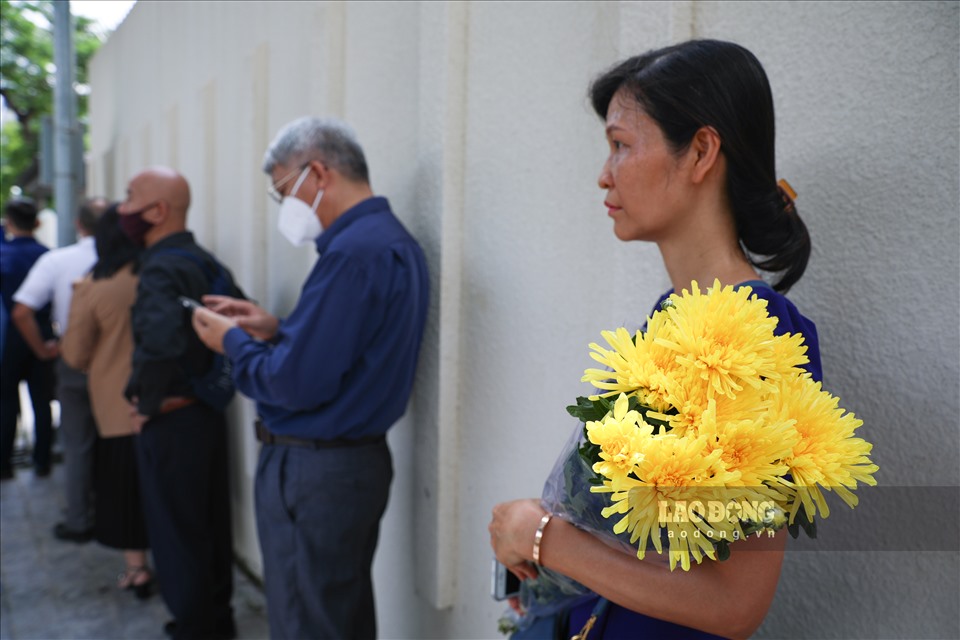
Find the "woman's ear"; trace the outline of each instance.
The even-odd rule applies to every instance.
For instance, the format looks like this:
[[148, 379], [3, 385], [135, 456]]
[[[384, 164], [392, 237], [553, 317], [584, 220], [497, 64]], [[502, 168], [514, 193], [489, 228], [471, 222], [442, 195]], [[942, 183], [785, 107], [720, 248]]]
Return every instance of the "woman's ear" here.
[[690, 146], [693, 162], [692, 178], [695, 183], [701, 183], [716, 169], [721, 166], [721, 139], [718, 133], [713, 127], [707, 126], [700, 128], [693, 136]]

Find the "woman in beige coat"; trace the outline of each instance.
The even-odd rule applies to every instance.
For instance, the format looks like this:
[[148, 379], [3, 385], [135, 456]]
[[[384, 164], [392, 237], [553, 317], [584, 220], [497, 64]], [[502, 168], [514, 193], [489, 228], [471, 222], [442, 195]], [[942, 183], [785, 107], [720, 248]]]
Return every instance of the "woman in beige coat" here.
[[147, 562], [148, 539], [141, 506], [134, 445], [135, 434], [130, 405], [123, 394], [131, 369], [132, 348], [131, 309], [135, 299], [138, 279], [135, 272], [139, 250], [121, 231], [115, 205], [103, 214], [95, 232], [98, 260], [90, 274], [75, 284], [67, 331], [62, 340], [61, 355], [69, 365], [88, 373], [88, 388], [100, 438], [97, 444], [94, 473], [95, 503], [95, 537], [103, 545], [123, 550], [126, 568], [118, 577], [118, 587], [131, 590], [141, 599], [152, 594], [153, 576]]

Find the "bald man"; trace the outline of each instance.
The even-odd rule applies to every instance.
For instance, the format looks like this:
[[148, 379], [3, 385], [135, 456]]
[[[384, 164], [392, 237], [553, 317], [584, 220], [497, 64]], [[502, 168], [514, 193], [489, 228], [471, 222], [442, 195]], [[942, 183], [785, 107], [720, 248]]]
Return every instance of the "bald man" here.
[[185, 178], [169, 168], [157, 167], [142, 171], [129, 182], [126, 199], [119, 207], [121, 230], [146, 251], [142, 254], [137, 298], [132, 311], [134, 350], [132, 373], [125, 392], [134, 407], [135, 421], [141, 431], [136, 443], [146, 522], [162, 595], [174, 619], [164, 627], [168, 635], [178, 639], [236, 637], [232, 609], [232, 548], [228, 485], [226, 423], [223, 413], [200, 400], [193, 394], [190, 375], [210, 369], [212, 357], [191, 328], [189, 314], [178, 299], [183, 296], [197, 300], [211, 291], [211, 278], [222, 268], [213, 256], [198, 245], [186, 226], [191, 191]]

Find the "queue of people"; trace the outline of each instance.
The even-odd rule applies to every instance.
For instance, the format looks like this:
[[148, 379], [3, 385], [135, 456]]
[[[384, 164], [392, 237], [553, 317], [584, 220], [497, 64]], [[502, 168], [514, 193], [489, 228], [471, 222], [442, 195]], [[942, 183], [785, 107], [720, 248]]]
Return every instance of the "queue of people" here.
[[[75, 542], [96, 541], [123, 552], [124, 564], [117, 586], [148, 598], [156, 585], [173, 618], [163, 629], [169, 637], [229, 639], [237, 636], [232, 606], [232, 553], [226, 418], [221, 404], [210, 401], [197, 385], [223, 354], [230, 360], [235, 387], [258, 403], [256, 436], [262, 445], [256, 480], [256, 506], [271, 635], [278, 638], [331, 637], [368, 638], [377, 636], [371, 570], [394, 471], [385, 433], [404, 412], [411, 393], [429, 302], [429, 281], [424, 251], [391, 211], [389, 201], [372, 193], [364, 152], [349, 126], [332, 119], [304, 118], [285, 126], [265, 153], [264, 171], [271, 179], [270, 193], [280, 202], [278, 230], [294, 245], [314, 243], [320, 256], [305, 282], [295, 310], [283, 321], [246, 299], [227, 269], [186, 230], [191, 188], [184, 177], [168, 167], [149, 167], [130, 179], [125, 200], [112, 206], [100, 201], [93, 220], [82, 219], [80, 243], [48, 254], [76, 255], [89, 248], [87, 260], [34, 275], [25, 265], [18, 282], [3, 276], [18, 340], [3, 356], [27, 350], [39, 364], [58, 359], [63, 429], [69, 419], [94, 425], [99, 437], [75, 454], [64, 444], [68, 465], [96, 450], [85, 495], [93, 500], [80, 518], [56, 525], [56, 537]], [[81, 375], [86, 405], [64, 403], [67, 380], [74, 386]], [[19, 200], [7, 208], [12, 230], [31, 230], [35, 223], [12, 215]], [[33, 240], [14, 241], [39, 256], [46, 251]], [[58, 320], [44, 323], [50, 299]], [[40, 409], [53, 393], [35, 395]], [[46, 285], [23, 289], [33, 279]]]
[[[13, 386], [22, 379], [37, 390], [36, 474], [49, 471], [49, 362], [59, 356], [61, 404], [84, 376], [100, 437], [92, 483], [96, 509], [89, 509], [79, 496], [57, 536], [80, 542], [88, 536], [124, 552], [125, 568], [118, 586], [146, 595], [154, 581], [174, 618], [164, 629], [173, 638], [232, 638], [237, 634], [232, 609], [232, 550], [228, 486], [227, 423], [222, 406], [209, 401], [197, 381], [225, 355], [235, 388], [256, 402], [261, 449], [255, 480], [256, 514], [272, 638], [371, 638], [377, 635], [371, 567], [394, 470], [385, 434], [406, 410], [427, 315], [430, 282], [424, 253], [382, 197], [374, 196], [363, 151], [350, 127], [334, 119], [303, 118], [285, 125], [266, 151], [263, 166], [279, 208], [278, 229], [293, 245], [313, 244], [319, 254], [292, 312], [283, 320], [244, 297], [229, 271], [186, 230], [191, 193], [186, 179], [171, 168], [153, 167], [133, 176], [125, 200], [79, 231], [94, 234], [97, 255], [71, 259], [44, 277], [27, 271], [66, 257], [69, 248], [47, 253], [30, 238], [37, 216], [23, 200], [7, 206], [7, 224], [13, 238], [4, 248], [3, 301], [19, 331], [8, 331], [3, 353], [3, 474], [8, 478]], [[760, 280], [757, 269], [781, 274], [774, 286], [758, 287], [787, 330], [805, 334], [812, 375], [820, 377], [815, 327], [783, 295], [803, 274], [811, 244], [791, 198], [778, 189], [774, 164], [773, 102], [763, 67], [749, 51], [725, 41], [691, 41], [628, 59], [599, 76], [589, 91], [604, 128], [611, 152], [598, 178], [618, 239], [657, 242], [676, 291], [695, 280], [735, 285]], [[595, 636], [728, 637], [749, 635], [763, 619], [778, 582], [785, 540], [742, 543], [764, 551], [688, 573], [670, 573], [636, 560], [547, 512], [537, 500], [518, 500], [496, 506], [489, 529], [494, 555], [521, 579], [535, 578], [541, 566], [575, 578], [597, 594], [570, 612], [564, 634], [577, 633], [601, 597], [612, 602]], [[65, 420], [86, 420], [87, 407], [64, 403]], [[85, 459], [87, 445], [64, 444], [66, 458]], [[690, 590], [700, 595], [696, 611], [684, 604]], [[216, 277], [226, 282], [226, 290], [213, 291]], [[82, 279], [71, 294], [62, 284]]]

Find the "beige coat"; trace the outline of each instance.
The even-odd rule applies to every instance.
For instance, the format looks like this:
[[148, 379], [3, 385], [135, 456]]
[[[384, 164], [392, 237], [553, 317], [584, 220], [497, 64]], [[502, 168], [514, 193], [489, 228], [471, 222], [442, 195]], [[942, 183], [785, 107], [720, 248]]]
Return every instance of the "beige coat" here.
[[133, 345], [131, 322], [131, 308], [135, 301], [138, 278], [132, 271], [131, 265], [127, 265], [109, 278], [95, 280], [89, 275], [75, 284], [66, 332], [61, 341], [61, 355], [68, 365], [88, 372], [88, 386], [93, 412], [101, 438], [132, 435], [131, 405], [122, 394], [130, 376]]

